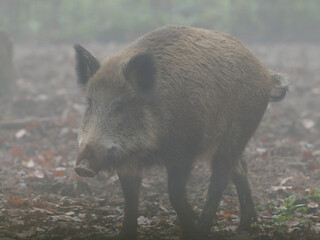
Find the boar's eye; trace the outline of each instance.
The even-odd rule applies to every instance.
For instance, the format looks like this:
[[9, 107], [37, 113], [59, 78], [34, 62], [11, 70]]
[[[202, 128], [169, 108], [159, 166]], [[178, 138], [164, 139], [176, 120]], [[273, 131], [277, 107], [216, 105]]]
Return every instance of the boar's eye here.
[[114, 107], [114, 111], [118, 113], [119, 113], [123, 112], [124, 108], [124, 105], [118, 105]]
[[111, 110], [116, 113], [120, 113], [123, 112], [126, 106], [126, 103], [129, 102], [125, 99], [114, 99], [116, 100], [112, 101], [111, 106]]

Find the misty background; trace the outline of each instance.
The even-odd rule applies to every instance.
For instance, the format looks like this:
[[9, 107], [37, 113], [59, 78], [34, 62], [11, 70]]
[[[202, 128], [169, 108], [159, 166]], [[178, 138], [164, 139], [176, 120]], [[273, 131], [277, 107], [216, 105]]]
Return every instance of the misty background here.
[[22, 41], [33, 41], [37, 42], [54, 41], [118, 41], [125, 42], [133, 39], [153, 29], [168, 24], [186, 25], [206, 28], [229, 33], [245, 41], [320, 41], [320, 33], [319, 29], [320, 23], [320, 0], [197, 0], [195, 0], [98, 0], [94, 1], [82, 0], [0, 0], [0, 28], [7, 30], [15, 39]]
[[[258, 129], [246, 149], [245, 154], [248, 164], [249, 178], [259, 218], [256, 233], [237, 232], [240, 212], [235, 189], [231, 186], [224, 192], [217, 216], [217, 223], [214, 228], [215, 239], [245, 239], [250, 240], [263, 239], [320, 240], [320, 108], [320, 0], [0, 0], [0, 240], [32, 239], [36, 240], [53, 239], [87, 240], [114, 239], [110, 236], [117, 234], [122, 219], [123, 197], [118, 177], [102, 173], [93, 179], [80, 178], [74, 171], [74, 162], [78, 154], [77, 132], [86, 106], [85, 96], [76, 84], [74, 43], [80, 43], [101, 61], [123, 48], [125, 44], [156, 28], [169, 24], [196, 26], [232, 34], [240, 41], [271, 70], [288, 74], [292, 83], [292, 89], [281, 103], [270, 103]], [[141, 189], [138, 221], [140, 239], [159, 239], [178, 240], [179, 230], [175, 213], [169, 202], [165, 168], [155, 167], [145, 171]], [[188, 183], [188, 199], [198, 216], [204, 205], [210, 176], [210, 168], [203, 162], [196, 162]]]

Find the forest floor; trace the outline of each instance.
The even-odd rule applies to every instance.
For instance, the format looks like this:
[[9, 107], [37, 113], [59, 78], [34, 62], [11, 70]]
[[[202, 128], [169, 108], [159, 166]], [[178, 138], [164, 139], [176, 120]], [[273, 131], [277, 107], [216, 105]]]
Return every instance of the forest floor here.
[[[84, 97], [77, 85], [74, 70], [75, 60], [72, 46], [64, 44], [50, 44], [28, 45], [16, 44], [15, 49], [15, 63], [18, 85], [15, 96], [0, 100], [0, 240], [25, 239], [63, 239], [67, 240], [84, 239], [112, 239], [121, 226], [123, 207], [123, 198], [118, 178], [102, 173], [93, 179], [82, 178], [76, 175], [73, 169], [73, 163], [77, 155], [77, 131], [84, 107]], [[273, 239], [320, 240], [320, 54], [320, 47], [312, 44], [252, 44], [248, 47], [269, 67], [274, 70], [288, 73], [292, 81], [292, 90], [283, 102], [270, 104], [257, 131], [246, 149], [250, 180], [259, 220], [250, 232], [236, 231], [239, 220], [239, 207], [234, 187], [230, 185], [226, 190], [217, 213], [218, 219], [212, 230], [212, 239], [246, 240]], [[164, 168], [158, 166], [145, 171], [140, 198], [138, 223], [139, 239], [178, 239], [179, 231], [176, 215], [169, 202], [166, 186], [166, 174]], [[204, 204], [209, 175], [209, 171], [205, 162], [197, 162], [194, 168], [188, 184], [188, 197], [197, 214]], [[115, 44], [88, 44], [88, 48], [101, 59], [113, 53], [122, 47]]]

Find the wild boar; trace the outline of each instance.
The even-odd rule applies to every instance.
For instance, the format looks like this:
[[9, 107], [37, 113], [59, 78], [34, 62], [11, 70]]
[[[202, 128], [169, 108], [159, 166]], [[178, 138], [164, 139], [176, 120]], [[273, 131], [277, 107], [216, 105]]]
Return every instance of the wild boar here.
[[[102, 170], [118, 174], [125, 199], [124, 221], [118, 239], [136, 239], [137, 229], [138, 198], [142, 170], [156, 163], [163, 163], [167, 170], [169, 199], [177, 214], [182, 232], [181, 239], [199, 239], [208, 235], [222, 194], [230, 179], [235, 184], [240, 204], [241, 218], [240, 227], [247, 228], [257, 217], [247, 177], [247, 171], [242, 155], [248, 141], [257, 127], [270, 101], [281, 101], [284, 97], [289, 86], [284, 76], [270, 71], [246, 48], [238, 41], [226, 34], [198, 28], [179, 26], [167, 26], [151, 32], [140, 38], [123, 50], [109, 58], [102, 64], [79, 44], [75, 45], [76, 55], [76, 68], [79, 84], [85, 88], [87, 99], [87, 106], [79, 132], [79, 152], [75, 165], [75, 170], [80, 176], [93, 177]], [[193, 162], [199, 158], [206, 158], [210, 163], [212, 172], [205, 205], [197, 225], [194, 220], [194, 213], [187, 201], [185, 187]], [[279, 91], [271, 94], [273, 88]]]

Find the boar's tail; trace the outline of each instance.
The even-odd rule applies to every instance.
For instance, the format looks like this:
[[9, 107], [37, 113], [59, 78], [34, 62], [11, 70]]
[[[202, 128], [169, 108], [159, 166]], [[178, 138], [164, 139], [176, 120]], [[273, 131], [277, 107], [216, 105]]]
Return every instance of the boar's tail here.
[[284, 99], [286, 95], [286, 93], [289, 89], [289, 79], [287, 75], [282, 73], [277, 73], [271, 72], [272, 94], [271, 92], [270, 101], [274, 102], [278, 102]]

